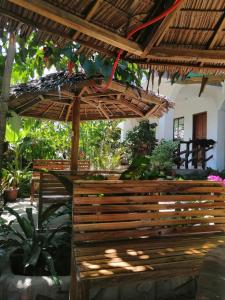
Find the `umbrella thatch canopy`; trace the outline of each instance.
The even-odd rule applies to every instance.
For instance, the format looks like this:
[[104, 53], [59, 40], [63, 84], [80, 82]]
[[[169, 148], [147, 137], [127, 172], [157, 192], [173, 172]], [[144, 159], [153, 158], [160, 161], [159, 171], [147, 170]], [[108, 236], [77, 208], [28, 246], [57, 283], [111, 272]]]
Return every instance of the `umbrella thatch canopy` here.
[[79, 52], [90, 55], [97, 51], [108, 57], [114, 57], [118, 52], [118, 48], [125, 50], [123, 58], [140, 64], [145, 67], [149, 67], [160, 72], [168, 71], [171, 75], [178, 73], [185, 75], [191, 71], [206, 74], [220, 75], [225, 73], [225, 0], [183, 0], [173, 13], [154, 25], [139, 32], [133, 36], [132, 40], [126, 40], [127, 33], [132, 29], [158, 15], [175, 1], [155, 0], [113, 0], [26, 0], [1, 0], [0, 5], [0, 27], [6, 27], [10, 30], [19, 30], [21, 36], [29, 36], [34, 29], [38, 27], [38, 39], [44, 41], [51, 39], [58, 45], [64, 45], [66, 41], [77, 41], [81, 46]]
[[90, 120], [105, 119], [126, 118], [149, 117], [159, 117], [171, 107], [173, 106], [173, 103], [168, 101], [165, 97], [157, 95], [152, 92], [148, 93], [141, 89], [133, 86], [121, 84], [121, 82], [113, 81], [109, 89], [104, 91], [103, 87], [105, 84], [103, 78], [97, 77], [88, 79], [84, 73], [70, 74], [67, 72], [59, 72], [42, 77], [37, 80], [33, 80], [25, 84], [18, 85], [11, 88], [11, 94], [9, 107], [20, 115], [62, 121], [72, 121], [72, 105], [78, 96], [80, 100], [80, 120]]

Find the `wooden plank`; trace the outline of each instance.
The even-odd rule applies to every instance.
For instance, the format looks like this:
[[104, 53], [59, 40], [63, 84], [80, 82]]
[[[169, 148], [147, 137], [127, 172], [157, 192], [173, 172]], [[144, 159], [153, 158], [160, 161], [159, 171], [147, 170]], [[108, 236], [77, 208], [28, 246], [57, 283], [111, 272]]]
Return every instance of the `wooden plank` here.
[[182, 204], [178, 203], [174, 204], [175, 203], [167, 204], [153, 204], [137, 205], [131, 204], [133, 205], [113, 205], [91, 206], [74, 206], [77, 215], [78, 214], [82, 213], [84, 214], [93, 213], [91, 214], [102, 213], [128, 212], [132, 212], [154, 210], [158, 211], [158, 213], [161, 213], [160, 210], [179, 209], [194, 209], [194, 208], [198, 209], [205, 208], [212, 209], [219, 208], [223, 209], [225, 207], [225, 203], [221, 202], [216, 202], [218, 203], [188, 203]]
[[[92, 246], [93, 245], [89, 246], [89, 253], [83, 254], [82, 247], [80, 249], [78, 245], [79, 252], [76, 250], [74, 250], [74, 254], [75, 254], [77, 258], [77, 262], [81, 262], [87, 260], [90, 262], [105, 262], [111, 259], [116, 260], [125, 259], [136, 260], [138, 256], [140, 258], [138, 259], [147, 260], [150, 258], [158, 258], [163, 257], [178, 256], [182, 254], [189, 255], [196, 253], [205, 253], [211, 249], [217, 247], [219, 243], [207, 243], [207, 247], [200, 243], [200, 244], [196, 243], [196, 245], [186, 246], [181, 246], [177, 244], [174, 248], [165, 248], [167, 247], [157, 249], [152, 249], [148, 247], [143, 247], [143, 249], [139, 244], [139, 248], [135, 249], [128, 247], [122, 250], [118, 249], [109, 249], [104, 252], [101, 251]], [[146, 246], [150, 243], [146, 242]], [[98, 246], [95, 244], [96, 248]]]
[[[147, 185], [152, 185], [159, 186], [163, 185], [178, 186], [182, 185], [183, 186], [222, 186], [224, 185], [220, 182], [204, 180], [118, 180], [114, 181], [110, 180], [105, 181], [101, 180], [74, 180], [74, 183], [78, 185], [89, 185], [94, 187], [97, 183], [97, 185], [102, 185], [107, 184], [105, 185], [110, 185], [114, 184], [118, 186], [121, 184], [126, 185], [131, 185], [131, 186], [135, 184], [137, 186], [142, 185], [140, 186]], [[100, 170], [100, 172], [105, 172], [105, 170]], [[97, 172], [99, 171], [95, 171], [93, 172]]]
[[171, 274], [171, 271], [178, 267], [178, 269], [181, 268], [184, 270], [189, 267], [192, 266], [192, 268], [195, 264], [199, 266], [201, 264], [202, 260], [201, 258], [197, 259], [191, 259], [183, 261], [173, 262], [169, 262], [161, 264], [156, 264], [146, 265], [139, 268], [132, 267], [130, 268], [115, 268], [112, 273], [102, 270], [101, 272], [95, 271], [97, 270], [82, 272], [81, 274], [81, 278], [86, 277], [102, 277], [107, 276], [112, 277], [116, 274], [120, 273], [127, 273], [132, 275], [132, 273], [139, 276], [139, 273], [146, 272], [152, 272], [153, 274], [161, 270], [165, 271], [167, 268], [171, 270], [167, 275]]
[[136, 43], [107, 30], [102, 27], [98, 26], [83, 19], [75, 15], [65, 11], [53, 5], [42, 0], [8, 0], [15, 4], [23, 7], [34, 12], [43, 16], [53, 21], [63, 25], [67, 27], [78, 31], [84, 34], [113, 46], [122, 49], [131, 53], [139, 56], [142, 54], [142, 50], [140, 46]]
[[212, 223], [214, 219], [213, 216], [221, 216], [221, 217], [225, 215], [225, 209], [220, 209], [216, 210], [212, 209], [210, 210], [198, 210], [184, 211], [162, 212], [158, 213], [158, 214], [153, 212], [143, 213], [137, 213], [115, 214], [85, 215], [76, 215], [73, 217], [73, 221], [75, 224], [91, 222], [95, 222], [96, 223], [101, 222], [105, 222], [128, 221], [133, 221], [149, 219], [154, 220], [166, 218], [171, 217], [175, 219], [175, 218], [186, 217], [195, 217], [199, 216], [206, 217], [204, 216], [210, 217]]
[[138, 259], [138, 257], [131, 259], [127, 258], [127, 260], [117, 259], [109, 259], [105, 261], [96, 261], [91, 262], [87, 261], [86, 262], [82, 262], [79, 264], [80, 270], [81, 273], [86, 272], [88, 272], [92, 270], [109, 270], [114, 271], [115, 269], [118, 270], [118, 268], [124, 268], [132, 271], [133, 267], [134, 269], [138, 269], [134, 267], [144, 267], [148, 266], [150, 267], [157, 264], [169, 263], [168, 262], [169, 259], [170, 263], [174, 262], [178, 262], [193, 259], [199, 259], [204, 257], [206, 253], [198, 253], [198, 251], [197, 251], [191, 255], [174, 255], [169, 257], [153, 258], [146, 260], [142, 259]]
[[203, 200], [212, 201], [220, 201], [224, 202], [225, 200], [225, 195], [202, 195], [197, 194], [195, 195], [160, 195], [138, 196], [112, 196], [106, 197], [108, 196], [100, 197], [76, 197], [74, 201], [76, 205], [80, 205], [82, 204], [84, 205], [103, 204], [107, 205], [112, 204], [136, 203], [152, 203], [162, 201], [160, 202], [183, 201], [183, 202], [190, 201], [205, 201]]
[[[137, 261], [137, 259], [144, 261], [146, 261], [150, 259], [158, 258], [162, 257], [167, 259], [172, 256], [178, 256], [183, 254], [192, 256], [190, 255], [197, 253], [205, 253], [210, 249], [219, 245], [217, 244], [210, 244], [210, 247], [208, 249], [204, 249], [200, 246], [197, 245], [193, 250], [188, 250], [184, 247], [179, 247], [179, 245], [175, 248], [174, 249], [170, 249], [170, 251], [162, 249], [160, 250], [149, 249], [145, 249], [139, 248], [139, 250], [137, 251], [127, 248], [124, 252], [120, 252], [104, 253], [93, 251], [90, 255], [82, 256], [77, 256], [77, 262], [81, 263], [84, 261], [92, 262], [98, 264], [106, 263], [111, 260], [118, 262], [124, 260]], [[89, 247], [92, 248], [94, 247]], [[76, 250], [75, 253], [76, 255]]]
[[[193, 219], [183, 219], [177, 220], [179, 219], [159, 220], [156, 221], [152, 220], [153, 221], [142, 220], [130, 222], [119, 222], [107, 223], [85, 224], [77, 224], [73, 226], [73, 227], [76, 232], [83, 231], [101, 231], [126, 229], [137, 228], [143, 228], [155, 226], [166, 226], [175, 225], [200, 224], [206, 224], [211, 223], [211, 219], [209, 218], [197, 218]], [[213, 223], [218, 224], [225, 224], [225, 217], [216, 217], [218, 218], [213, 218]]]
[[[202, 236], [189, 236], [189, 238], [183, 237], [182, 236], [176, 237], [170, 237], [169, 239], [166, 237], [146, 239], [139, 240], [137, 244], [137, 240], [131, 240], [121, 241], [118, 244], [116, 241], [110, 242], [99, 243], [95, 243], [94, 246], [90, 244], [84, 245], [86, 244], [79, 245], [74, 248], [77, 256], [90, 255], [96, 255], [100, 253], [106, 254], [119, 253], [126, 251], [130, 249], [136, 251], [140, 249], [145, 250], [156, 252], [157, 251], [162, 254], [166, 251], [174, 250], [178, 247], [182, 247], [182, 249], [192, 250], [198, 247], [202, 248], [207, 249], [212, 245], [219, 244], [225, 244], [225, 234], [209, 234]], [[164, 246], [166, 242], [166, 247]]]
[[[187, 240], [194, 236], [204, 236], [207, 241], [210, 233], [215, 235], [220, 234], [225, 231], [225, 226], [219, 225], [203, 225], [195, 226], [190, 227], [190, 226], [175, 227], [147, 229], [143, 230], [136, 229], [115, 231], [88, 232], [82, 233], [76, 232], [74, 236], [75, 236], [75, 242], [79, 244], [80, 243], [85, 243], [89, 242], [93, 243], [98, 242], [116, 241], [120, 240], [120, 244], [125, 239], [127, 243], [129, 238], [135, 239], [137, 245], [140, 245], [141, 241], [147, 238], [162, 238], [164, 246], [169, 246], [169, 240], [174, 237], [179, 237], [178, 245], [180, 242], [180, 238], [183, 237], [187, 238]], [[151, 243], [151, 248], [155, 246]]]
[[[158, 189], [158, 191], [154, 186], [150, 187], [146, 186], [131, 187], [133, 186], [122, 187], [124, 186], [119, 187], [111, 186], [96, 186], [96, 188], [85, 186], [86, 187], [81, 186], [76, 188], [75, 193], [78, 194], [108, 194], [112, 194], [112, 190], [114, 194], [133, 193], [148, 193], [152, 192], [156, 193], [162, 192], [166, 192], [171, 193], [169, 192], [184, 193], [225, 193], [225, 188], [223, 187], [181, 187], [183, 186], [178, 187], [174, 190], [170, 190], [172, 186], [167, 186], [161, 185]], [[115, 187], [115, 190], [111, 189]]]

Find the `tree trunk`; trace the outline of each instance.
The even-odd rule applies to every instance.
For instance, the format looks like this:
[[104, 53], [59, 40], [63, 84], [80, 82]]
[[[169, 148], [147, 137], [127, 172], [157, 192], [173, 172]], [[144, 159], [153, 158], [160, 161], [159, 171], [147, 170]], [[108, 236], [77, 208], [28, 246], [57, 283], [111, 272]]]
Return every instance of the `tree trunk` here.
[[13, 66], [16, 50], [16, 40], [15, 35], [14, 33], [10, 33], [9, 42], [5, 64], [5, 66], [3, 75], [1, 91], [0, 100], [0, 180], [2, 177], [2, 173], [4, 145], [6, 127], [6, 123], [8, 110], [8, 103], [10, 92], [10, 85]]

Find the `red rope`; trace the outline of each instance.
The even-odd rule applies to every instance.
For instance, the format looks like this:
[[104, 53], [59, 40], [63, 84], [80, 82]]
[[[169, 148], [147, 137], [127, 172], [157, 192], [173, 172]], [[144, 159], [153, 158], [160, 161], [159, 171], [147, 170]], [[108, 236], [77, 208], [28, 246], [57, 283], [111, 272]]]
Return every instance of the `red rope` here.
[[[175, 0], [174, 4], [169, 8], [163, 12], [163, 13], [149, 21], [145, 23], [140, 25], [129, 32], [127, 36], [127, 39], [130, 39], [134, 34], [143, 29], [157, 22], [167, 16], [175, 10], [179, 5], [182, 1], [183, 0]], [[111, 84], [116, 70], [122, 54], [125, 51], [121, 49], [120, 49], [115, 60], [110, 77], [108, 83], [102, 88], [105, 90], [109, 88]], [[96, 87], [94, 87], [96, 91], [100, 90]]]

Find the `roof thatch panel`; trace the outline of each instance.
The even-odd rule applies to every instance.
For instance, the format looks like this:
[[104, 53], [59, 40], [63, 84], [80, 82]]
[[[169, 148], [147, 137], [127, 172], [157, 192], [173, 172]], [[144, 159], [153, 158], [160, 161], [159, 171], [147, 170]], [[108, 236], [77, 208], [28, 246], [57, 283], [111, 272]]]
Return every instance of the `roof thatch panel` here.
[[[81, 44], [81, 48], [77, 51], [90, 55], [97, 51], [107, 56], [116, 56], [119, 47], [125, 50], [124, 57], [128, 60], [138, 62], [143, 66], [167, 70], [172, 73], [176, 70], [183, 74], [187, 71], [192, 70], [207, 74], [218, 74], [225, 73], [225, 0], [184, 0], [175, 13], [154, 25], [139, 32], [134, 36], [132, 43], [126, 40], [127, 33], [138, 25], [147, 21], [158, 15], [168, 7], [174, 1], [156, 0], [137, 0], [133, 1], [127, 0], [76, 0], [72, 1], [66, 0], [3, 0], [0, 4], [0, 26], [7, 26], [9, 30], [17, 30], [19, 25], [24, 24], [20, 28], [20, 34], [27, 37], [34, 28], [39, 28], [38, 35], [40, 40], [53, 39], [57, 45], [64, 45], [66, 41], [73, 40]], [[79, 24], [79, 19], [89, 26], [88, 30]], [[105, 29], [104, 33], [97, 34], [98, 30]], [[178, 57], [175, 61], [171, 52]]]
[[[115, 81], [113, 81], [109, 89], [105, 90], [102, 88], [104, 84], [101, 77], [89, 79], [83, 73], [71, 74], [65, 72], [61, 72], [48, 75], [37, 80], [33, 80], [26, 84], [22, 84], [12, 87], [9, 107], [20, 115], [25, 116], [62, 121], [71, 121], [72, 117], [72, 105], [78, 95], [81, 100], [81, 120], [115, 119], [120, 118], [161, 117], [169, 108], [173, 107], [173, 103], [168, 101], [165, 97], [160, 96], [153, 93], [147, 93], [141, 89], [133, 86], [127, 86]], [[96, 94], [96, 88], [98, 91]]]

